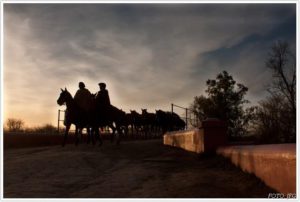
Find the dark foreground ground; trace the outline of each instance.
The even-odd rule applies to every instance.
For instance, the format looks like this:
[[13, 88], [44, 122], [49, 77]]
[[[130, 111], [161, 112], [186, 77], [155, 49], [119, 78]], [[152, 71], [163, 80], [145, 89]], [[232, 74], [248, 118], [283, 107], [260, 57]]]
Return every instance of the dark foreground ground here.
[[4, 154], [4, 198], [69, 198], [168, 198], [267, 198], [269, 193], [275, 192], [254, 176], [243, 172], [222, 157], [218, 156], [204, 157], [175, 148], [164, 146], [162, 140], [124, 141], [119, 147], [105, 140], [103, 147], [81, 144], [77, 147], [71, 144], [65, 147], [57, 146], [13, 149], [5, 149]]

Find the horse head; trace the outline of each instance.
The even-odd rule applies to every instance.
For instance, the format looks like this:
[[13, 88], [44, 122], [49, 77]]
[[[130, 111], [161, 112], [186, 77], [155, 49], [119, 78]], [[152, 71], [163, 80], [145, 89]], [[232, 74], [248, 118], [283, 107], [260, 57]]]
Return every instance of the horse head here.
[[141, 109], [142, 113], [143, 114], [147, 114], [147, 109]]
[[168, 114], [166, 112], [160, 109], [158, 110], [156, 110], [156, 116], [161, 118], [166, 116]]
[[140, 117], [142, 115], [140, 114], [137, 112], [135, 111], [137, 110], [130, 110], [130, 112], [132, 115], [132, 116], [136, 117]]
[[155, 110], [156, 115], [162, 112], [161, 111], [159, 108], [159, 110]]
[[126, 112], [121, 109], [120, 110], [121, 115], [125, 116], [126, 114]]
[[64, 105], [67, 101], [68, 103], [68, 100], [72, 99], [72, 96], [71, 95], [65, 87], [65, 90], [61, 89], [61, 92], [59, 97], [57, 101], [57, 104], [61, 106], [62, 105]]

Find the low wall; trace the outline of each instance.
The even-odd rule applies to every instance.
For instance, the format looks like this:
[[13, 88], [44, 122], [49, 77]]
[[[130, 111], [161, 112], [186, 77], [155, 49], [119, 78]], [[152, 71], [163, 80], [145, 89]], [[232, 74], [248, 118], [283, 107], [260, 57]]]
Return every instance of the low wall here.
[[164, 144], [184, 149], [188, 151], [199, 153], [214, 152], [230, 159], [232, 163], [239, 167], [245, 172], [252, 173], [262, 180], [269, 186], [281, 193], [286, 194], [296, 194], [296, 144], [251, 145], [246, 145], [228, 146], [227, 142], [226, 129], [221, 122], [209, 120], [203, 123], [201, 128], [192, 130], [171, 132], [166, 133], [163, 137]]
[[218, 147], [222, 146], [227, 144], [226, 123], [222, 121], [215, 119], [208, 119], [202, 122], [202, 127], [189, 130], [170, 132], [168, 132], [163, 136], [164, 140], [164, 144], [185, 149], [186, 150], [198, 153], [209, 152], [215, 152]]
[[164, 144], [167, 145], [177, 147], [193, 152], [200, 153], [204, 152], [204, 131], [200, 129], [193, 129], [191, 130], [182, 131], [170, 132], [166, 133], [163, 137]]
[[272, 145], [232, 146], [221, 147], [217, 149], [217, 153], [226, 157], [230, 159], [232, 163], [241, 168], [244, 172], [252, 173], [265, 182], [269, 186], [282, 193], [287, 194], [292, 193], [296, 193], [296, 144], [276, 144]]

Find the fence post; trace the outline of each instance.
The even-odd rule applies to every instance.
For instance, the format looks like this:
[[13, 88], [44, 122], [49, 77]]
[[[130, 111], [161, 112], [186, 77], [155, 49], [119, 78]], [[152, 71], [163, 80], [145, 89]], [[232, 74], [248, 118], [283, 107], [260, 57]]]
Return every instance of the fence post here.
[[188, 126], [188, 116], [187, 118], [188, 114], [188, 110], [189, 109], [185, 108], [186, 114], [186, 127], [185, 127], [187, 130]]
[[60, 122], [59, 124], [60, 120], [60, 110], [58, 110], [58, 127], [57, 130], [59, 135], [59, 126]]
[[171, 103], [171, 111], [173, 115], [173, 105], [175, 104]]

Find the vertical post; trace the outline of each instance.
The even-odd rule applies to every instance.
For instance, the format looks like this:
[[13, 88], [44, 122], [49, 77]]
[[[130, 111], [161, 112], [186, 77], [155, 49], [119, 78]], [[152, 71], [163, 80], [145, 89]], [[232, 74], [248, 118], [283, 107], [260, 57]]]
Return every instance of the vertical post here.
[[188, 114], [188, 110], [189, 109], [185, 108], [186, 114], [186, 130], [188, 126], [188, 116], [187, 118]]
[[59, 129], [60, 115], [60, 110], [58, 110], [58, 124], [57, 129], [59, 135]]
[[174, 105], [175, 104], [171, 103], [171, 130], [173, 130], [173, 111]]

